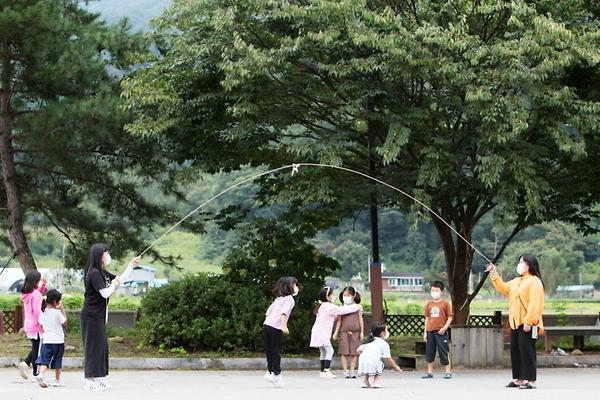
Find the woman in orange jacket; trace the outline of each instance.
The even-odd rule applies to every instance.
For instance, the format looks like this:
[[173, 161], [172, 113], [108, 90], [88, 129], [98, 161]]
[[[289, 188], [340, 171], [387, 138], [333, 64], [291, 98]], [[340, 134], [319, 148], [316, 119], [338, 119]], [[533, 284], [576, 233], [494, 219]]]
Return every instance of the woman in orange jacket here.
[[505, 386], [523, 389], [532, 389], [536, 387], [536, 338], [543, 333], [542, 315], [544, 304], [544, 284], [542, 280], [538, 259], [530, 254], [525, 254], [520, 257], [516, 269], [519, 276], [508, 282], [504, 282], [499, 275], [494, 264], [489, 264], [487, 269], [490, 273], [493, 286], [509, 300], [509, 322], [511, 329], [511, 363], [513, 380]]

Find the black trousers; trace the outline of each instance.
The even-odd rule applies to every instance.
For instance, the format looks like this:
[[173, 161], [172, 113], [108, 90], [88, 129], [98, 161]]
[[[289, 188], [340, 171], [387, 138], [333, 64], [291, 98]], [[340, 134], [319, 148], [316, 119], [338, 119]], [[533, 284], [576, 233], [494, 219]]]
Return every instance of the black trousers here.
[[531, 381], [536, 381], [536, 371], [537, 367], [536, 360], [536, 339], [531, 338], [531, 332], [524, 332], [522, 324], [516, 329], [511, 331], [511, 337], [510, 342], [512, 374], [513, 379], [521, 379]]
[[448, 359], [449, 351], [449, 335], [447, 330], [444, 335], [440, 335], [437, 331], [427, 331], [426, 354], [426, 363], [432, 363], [435, 359], [436, 349], [439, 356], [441, 365], [445, 366], [449, 364], [449, 357]]
[[27, 365], [32, 366], [33, 370], [33, 375], [36, 376], [38, 375], [38, 364], [35, 364], [39, 354], [40, 344], [40, 339], [39, 334], [36, 339], [30, 339], [31, 343], [31, 349], [24, 361]]
[[268, 367], [268, 371], [273, 373], [275, 375], [279, 375], [281, 372], [281, 365], [282, 339], [283, 331], [267, 325], [263, 325], [263, 329], [265, 349]]
[[90, 318], [82, 313], [81, 320], [81, 329], [84, 351], [84, 374], [85, 378], [99, 378], [107, 376], [109, 368], [108, 341], [105, 322], [103, 314], [101, 319]]

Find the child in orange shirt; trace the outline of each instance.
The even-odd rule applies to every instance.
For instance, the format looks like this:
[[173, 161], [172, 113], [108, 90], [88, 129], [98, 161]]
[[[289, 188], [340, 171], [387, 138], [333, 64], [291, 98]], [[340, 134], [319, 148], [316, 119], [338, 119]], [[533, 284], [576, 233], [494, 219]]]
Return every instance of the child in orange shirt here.
[[423, 338], [426, 343], [426, 351], [427, 373], [422, 376], [423, 379], [429, 379], [433, 378], [433, 362], [435, 359], [436, 349], [439, 356], [441, 365], [445, 366], [445, 372], [444, 379], [452, 379], [450, 362], [448, 357], [449, 351], [449, 340], [448, 329], [452, 321], [453, 314], [451, 304], [442, 299], [444, 291], [444, 284], [440, 281], [434, 281], [431, 286], [431, 292], [432, 301], [429, 301], [425, 309], [425, 322]]

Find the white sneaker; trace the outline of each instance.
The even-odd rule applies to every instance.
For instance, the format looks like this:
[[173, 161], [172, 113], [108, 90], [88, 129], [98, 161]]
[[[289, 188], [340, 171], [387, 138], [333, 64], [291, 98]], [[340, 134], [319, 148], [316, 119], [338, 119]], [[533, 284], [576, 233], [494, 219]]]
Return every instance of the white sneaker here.
[[264, 379], [273, 384], [275, 383], [274, 378], [274, 376], [272, 372], [266, 372], [264, 376]]
[[105, 387], [100, 385], [99, 382], [88, 380], [86, 380], [84, 387], [85, 390], [91, 390], [103, 392], [107, 390], [106, 389]]
[[29, 368], [27, 364], [23, 361], [18, 364], [19, 373], [22, 379], [26, 381], [28, 380], [29, 372]]
[[323, 372], [320, 372], [320, 376], [321, 378], [332, 379], [336, 378], [336, 375], [335, 375], [328, 370], [327, 370]]
[[277, 387], [284, 387], [285, 385], [282, 377], [280, 373], [279, 375], [273, 375], [273, 384]]
[[106, 380], [102, 379], [100, 379], [97, 383], [101, 386], [105, 388], [105, 390], [109, 390], [112, 389], [112, 385], [107, 382]]
[[63, 386], [61, 381], [57, 380], [54, 380], [50, 385], [50, 386], [55, 387], [61, 387]]
[[48, 383], [44, 380], [43, 376], [39, 375], [36, 378], [36, 380], [40, 387], [45, 388], [49, 387], [48, 386]]

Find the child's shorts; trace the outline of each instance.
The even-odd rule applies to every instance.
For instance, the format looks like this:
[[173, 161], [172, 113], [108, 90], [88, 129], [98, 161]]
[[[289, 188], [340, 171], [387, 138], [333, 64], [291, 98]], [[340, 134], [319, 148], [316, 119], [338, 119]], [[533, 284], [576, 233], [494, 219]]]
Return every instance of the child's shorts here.
[[426, 354], [426, 362], [430, 363], [435, 360], [436, 349], [438, 353], [440, 358], [440, 364], [444, 366], [449, 365], [449, 342], [448, 338], [449, 336], [447, 330], [442, 336], [436, 331], [427, 331]]
[[64, 344], [47, 344], [43, 343], [37, 360], [36, 364], [40, 365], [44, 365], [52, 369], [61, 369], [64, 352]]

